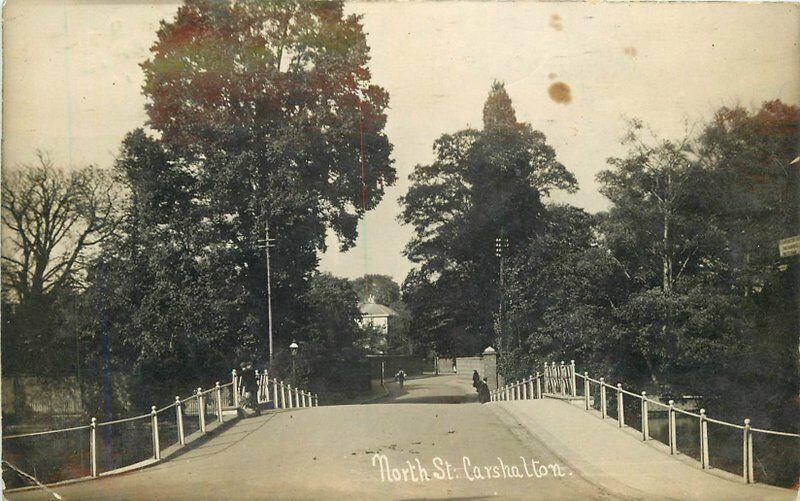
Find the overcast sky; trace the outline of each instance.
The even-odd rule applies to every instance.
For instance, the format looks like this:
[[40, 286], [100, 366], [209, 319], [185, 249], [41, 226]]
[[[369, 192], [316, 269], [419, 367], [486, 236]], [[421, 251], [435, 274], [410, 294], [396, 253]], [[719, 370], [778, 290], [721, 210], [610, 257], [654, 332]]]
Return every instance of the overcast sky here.
[[[321, 268], [340, 276], [355, 277], [367, 272], [389, 274], [401, 282], [411, 265], [401, 254], [411, 232], [395, 220], [400, 209], [396, 199], [408, 189], [407, 177], [415, 165], [432, 160], [431, 143], [443, 133], [481, 124], [482, 106], [493, 80], [504, 81], [520, 119], [545, 133], [562, 163], [575, 173], [581, 188], [577, 194], [553, 196], [595, 212], [608, 206], [593, 180], [609, 156], [622, 154], [618, 141], [624, 129], [624, 117], [640, 117], [665, 137], [683, 134], [686, 124], [706, 119], [721, 105], [759, 106], [763, 100], [779, 99], [792, 104], [800, 102], [800, 6], [787, 4], [643, 4], [414, 2], [404, 3], [352, 3], [347, 4], [346, 11], [364, 14], [374, 81], [387, 89], [391, 97], [387, 131], [392, 144], [399, 181], [361, 225], [357, 247], [345, 254], [338, 253], [335, 238], [321, 261]], [[36, 148], [46, 150], [61, 164], [110, 166], [124, 134], [145, 122], [139, 63], [147, 58], [159, 20], [172, 17], [178, 3], [90, 2], [66, 5], [55, 1], [10, 0], [3, 14], [3, 169], [32, 161]], [[560, 81], [570, 89], [570, 102], [554, 102], [547, 88]]]

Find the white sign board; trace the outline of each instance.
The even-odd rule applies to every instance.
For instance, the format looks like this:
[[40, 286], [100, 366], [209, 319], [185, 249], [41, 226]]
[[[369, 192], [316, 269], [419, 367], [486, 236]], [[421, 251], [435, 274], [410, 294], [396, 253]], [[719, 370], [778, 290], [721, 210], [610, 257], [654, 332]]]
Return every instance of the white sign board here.
[[800, 236], [795, 236], [789, 238], [783, 239], [779, 241], [779, 249], [780, 257], [785, 257], [795, 255], [800, 255]]

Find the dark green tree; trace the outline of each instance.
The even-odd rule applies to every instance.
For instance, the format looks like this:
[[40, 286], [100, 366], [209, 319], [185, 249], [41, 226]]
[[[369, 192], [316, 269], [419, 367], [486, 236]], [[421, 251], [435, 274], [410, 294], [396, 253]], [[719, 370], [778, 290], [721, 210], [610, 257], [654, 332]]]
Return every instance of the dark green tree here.
[[411, 334], [418, 339], [434, 340], [434, 348], [441, 353], [462, 354], [479, 352], [495, 341], [495, 316], [501, 299], [498, 284], [498, 261], [494, 254], [495, 239], [502, 235], [510, 241], [510, 255], [517, 253], [542, 226], [544, 207], [541, 199], [555, 189], [576, 190], [575, 178], [556, 159], [554, 150], [546, 143], [544, 135], [527, 124], [517, 122], [513, 107], [503, 85], [495, 82], [484, 107], [484, 126], [482, 130], [469, 129], [441, 136], [434, 144], [436, 159], [431, 165], [418, 165], [411, 176], [412, 186], [401, 200], [404, 205], [402, 220], [413, 227], [415, 235], [404, 252], [418, 267], [406, 280], [402, 291], [412, 314]]

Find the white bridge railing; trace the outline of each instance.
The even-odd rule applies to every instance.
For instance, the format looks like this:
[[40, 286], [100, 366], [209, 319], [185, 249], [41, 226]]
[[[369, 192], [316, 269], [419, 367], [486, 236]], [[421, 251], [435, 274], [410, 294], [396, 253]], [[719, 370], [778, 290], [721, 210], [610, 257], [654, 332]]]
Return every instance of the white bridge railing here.
[[[567, 364], [562, 362], [558, 365], [554, 362], [544, 365], [542, 372], [538, 372], [520, 381], [513, 382], [490, 392], [490, 401], [507, 401], [548, 398], [564, 398], [572, 400], [583, 400], [585, 411], [598, 410], [602, 419], [615, 418], [620, 428], [625, 427], [625, 396], [635, 399], [640, 415], [639, 429], [643, 441], [652, 440], [649, 415], [653, 406], [667, 412], [667, 436], [664, 442], [669, 448], [670, 455], [678, 453], [678, 436], [676, 422], [678, 414], [697, 420], [699, 455], [700, 466], [704, 469], [711, 469], [708, 427], [709, 423], [741, 432], [741, 477], [748, 483], [755, 483], [753, 436], [757, 434], [795, 438], [800, 438], [800, 434], [756, 428], [751, 426], [751, 419], [744, 419], [742, 425], [710, 418], [702, 408], [696, 413], [681, 409], [676, 407], [673, 399], [666, 404], [649, 398], [644, 390], [639, 394], [624, 389], [621, 383], [614, 385], [606, 383], [603, 377], [592, 379], [586, 371], [582, 374], [576, 372], [574, 360]], [[615, 395], [612, 404], [614, 416], [609, 412], [609, 390]], [[582, 385], [578, 385], [578, 379], [582, 379]], [[599, 396], [599, 410], [597, 400]], [[592, 390], [593, 385], [597, 391]]]
[[[225, 422], [237, 419], [245, 402], [245, 391], [241, 377], [234, 368], [230, 381], [224, 384], [217, 383], [207, 389], [198, 388], [186, 398], [176, 396], [174, 402], [160, 408], [152, 406], [150, 412], [126, 418], [100, 422], [93, 417], [88, 425], [3, 436], [3, 463], [28, 483], [39, 484], [51, 484], [75, 479], [97, 477], [159, 461], [167, 448], [177, 449]], [[289, 409], [319, 406], [319, 396], [267, 375], [267, 371], [256, 372], [258, 387], [258, 403], [272, 405], [276, 409]], [[19, 486], [9, 485], [8, 480], [5, 486], [11, 490]]]

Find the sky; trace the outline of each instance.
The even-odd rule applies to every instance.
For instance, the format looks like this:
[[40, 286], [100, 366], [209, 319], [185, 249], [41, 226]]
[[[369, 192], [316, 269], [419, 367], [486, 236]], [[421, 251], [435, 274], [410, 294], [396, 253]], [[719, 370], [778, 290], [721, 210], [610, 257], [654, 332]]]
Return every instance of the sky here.
[[[571, 203], [594, 213], [608, 207], [594, 178], [609, 157], [625, 153], [619, 142], [628, 118], [640, 118], [662, 137], [679, 137], [722, 106], [758, 107], [765, 100], [779, 99], [791, 104], [800, 103], [800, 4], [504, 2], [347, 2], [346, 12], [363, 14], [371, 58], [372, 79], [391, 94], [386, 131], [392, 144], [398, 183], [389, 189], [380, 205], [363, 219], [356, 247], [340, 254], [335, 236], [328, 237], [328, 251], [321, 256], [320, 269], [352, 279], [365, 273], [388, 274], [400, 283], [412, 265], [401, 253], [412, 232], [396, 220], [401, 209], [397, 199], [406, 192], [413, 167], [433, 160], [432, 142], [442, 134], [481, 125], [482, 106], [494, 79], [505, 83], [519, 118], [545, 134], [561, 162], [576, 175], [580, 188], [576, 194], [554, 193], [553, 201]], [[125, 133], [146, 122], [140, 65], [148, 56], [160, 19], [172, 19], [178, 4], [171, 2], [7, 0], [3, 13], [3, 121], [2, 164], [5, 171], [34, 160], [37, 148], [48, 152], [56, 162], [67, 167], [88, 164], [110, 167]], [[549, 91], [554, 83], [563, 91], [554, 98]]]

